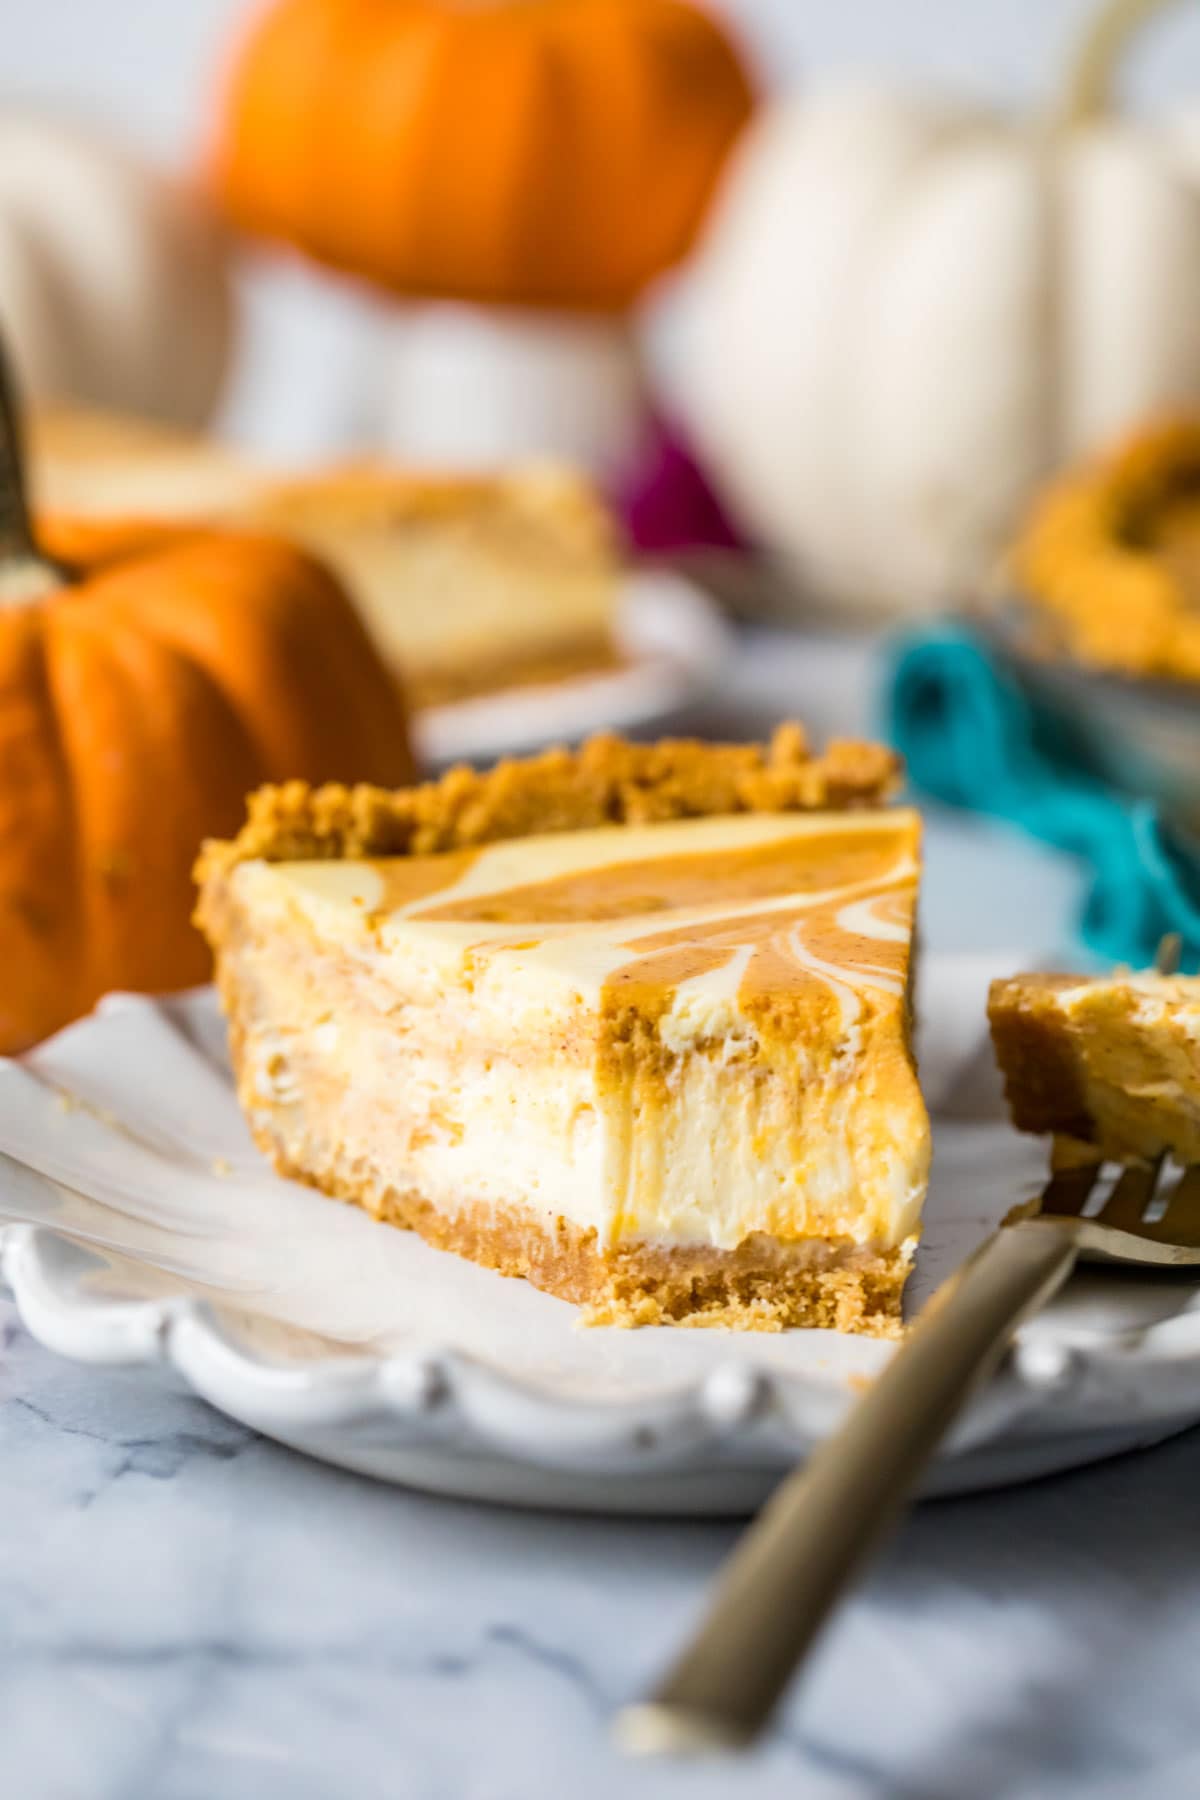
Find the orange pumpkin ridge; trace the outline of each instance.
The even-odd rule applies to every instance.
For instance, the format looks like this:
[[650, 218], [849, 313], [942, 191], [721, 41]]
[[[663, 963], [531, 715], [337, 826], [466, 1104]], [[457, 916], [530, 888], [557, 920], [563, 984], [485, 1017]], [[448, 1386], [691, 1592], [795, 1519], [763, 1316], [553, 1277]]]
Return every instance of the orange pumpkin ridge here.
[[203, 838], [236, 830], [247, 793], [263, 783], [289, 780], [403, 783], [413, 773], [403, 705], [393, 675], [380, 663], [353, 608], [331, 575], [302, 552], [270, 539], [176, 527], [110, 523], [96, 532], [60, 521], [39, 534], [48, 553], [92, 551], [96, 563], [75, 585], [0, 611], [0, 1023], [0, 1050], [18, 1050], [83, 1012], [114, 986], [161, 992], [206, 978], [208, 955], [192, 925], [192, 866]]
[[230, 68], [211, 164], [211, 184], [233, 223], [397, 291], [497, 303], [604, 311], [623, 310], [659, 273], [682, 258], [695, 236], [726, 154], [753, 109], [750, 79], [728, 35], [705, 11], [682, 0], [511, 0], [466, 8], [457, 0], [274, 0], [245, 36]]

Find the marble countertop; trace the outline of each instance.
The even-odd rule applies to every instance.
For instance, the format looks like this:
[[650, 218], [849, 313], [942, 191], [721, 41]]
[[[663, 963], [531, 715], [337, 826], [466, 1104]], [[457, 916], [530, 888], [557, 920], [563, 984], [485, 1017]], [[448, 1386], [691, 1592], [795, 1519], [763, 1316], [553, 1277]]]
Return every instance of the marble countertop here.
[[1191, 1796], [1200, 1791], [1195, 1671], [1200, 1642], [1200, 1568], [1194, 1555], [1200, 1431], [1139, 1455], [1007, 1493], [921, 1507], [835, 1624], [765, 1748], [736, 1765], [623, 1765], [607, 1746], [609, 1716], [669, 1659], [736, 1531], [728, 1525], [570, 1517], [492, 1509], [393, 1490], [305, 1461], [227, 1422], [159, 1377], [85, 1370], [35, 1347], [0, 1301], [0, 1723], [5, 1791], [32, 1800], [604, 1800], [726, 1800], [962, 1800], [962, 1796]]
[[[700, 1604], [736, 1527], [511, 1512], [393, 1490], [302, 1460], [218, 1416], [160, 1374], [87, 1369], [42, 1351], [0, 1298], [0, 1724], [4, 1792], [31, 1800], [579, 1800], [611, 1796], [959, 1800], [964, 1796], [1185, 1796], [1200, 1793], [1200, 1738], [1194, 1676], [1200, 1645], [1200, 1566], [1191, 1554], [1200, 1481], [1200, 1431], [1140, 1455], [1003, 1494], [926, 1505], [911, 1519], [831, 1630], [766, 1746], [741, 1762], [684, 1767], [622, 1764], [607, 1746], [608, 1719], [664, 1665]], [[989, 826], [933, 817], [925, 932], [937, 945], [1043, 951], [1064, 940], [1079, 881], [1071, 866]], [[720, 723], [793, 708], [843, 732], [863, 722], [870, 700], [862, 653], [828, 640], [780, 645], [758, 639], [731, 680]]]

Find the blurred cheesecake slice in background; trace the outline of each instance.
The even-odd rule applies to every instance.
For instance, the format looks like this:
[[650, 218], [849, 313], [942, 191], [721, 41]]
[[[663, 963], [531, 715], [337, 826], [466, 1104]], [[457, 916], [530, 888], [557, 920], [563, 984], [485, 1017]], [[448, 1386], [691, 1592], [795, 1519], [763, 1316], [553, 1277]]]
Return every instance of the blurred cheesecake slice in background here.
[[44, 513], [85, 517], [194, 518], [285, 536], [321, 557], [341, 577], [385, 660], [403, 676], [409, 696], [418, 708], [609, 668], [619, 661], [615, 631], [620, 565], [615, 527], [601, 498], [586, 477], [564, 466], [531, 465], [492, 475], [433, 475], [375, 464], [288, 476], [208, 439], [121, 417], [55, 410], [35, 417], [29, 437], [34, 503]]
[[608, 512], [586, 477], [562, 466], [525, 466], [504, 474], [471, 476], [422, 475], [373, 465], [295, 479], [266, 489], [252, 501], [245, 515], [253, 525], [296, 539], [334, 568], [355, 598], [367, 626], [386, 660], [403, 669], [413, 702], [420, 707], [610, 667], [617, 661], [614, 627], [619, 567], [615, 532]]

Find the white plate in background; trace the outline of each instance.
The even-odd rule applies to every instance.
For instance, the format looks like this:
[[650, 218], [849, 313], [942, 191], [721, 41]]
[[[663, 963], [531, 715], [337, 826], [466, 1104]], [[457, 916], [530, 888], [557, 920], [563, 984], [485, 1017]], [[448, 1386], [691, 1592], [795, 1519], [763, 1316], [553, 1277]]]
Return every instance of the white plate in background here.
[[608, 728], [629, 731], [664, 727], [674, 716], [708, 695], [733, 654], [733, 633], [714, 600], [697, 585], [670, 571], [646, 570], [633, 572], [622, 582], [616, 625], [617, 645], [625, 660], [615, 669], [473, 698], [420, 711], [414, 722], [415, 745], [424, 764], [438, 766], [461, 760], [483, 762], [502, 755], [525, 753], [554, 742], [574, 742], [595, 731]]

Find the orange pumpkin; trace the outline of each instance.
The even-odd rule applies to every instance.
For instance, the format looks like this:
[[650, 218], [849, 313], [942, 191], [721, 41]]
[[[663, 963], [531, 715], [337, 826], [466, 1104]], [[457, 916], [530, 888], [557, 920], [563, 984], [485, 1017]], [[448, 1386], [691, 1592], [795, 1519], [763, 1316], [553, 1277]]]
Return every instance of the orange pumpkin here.
[[231, 72], [215, 164], [215, 187], [231, 218], [246, 229], [290, 242], [318, 259], [403, 292], [502, 303], [603, 310], [620, 309], [691, 244], [724, 156], [752, 108], [750, 84], [734, 47], [711, 17], [683, 0], [506, 0], [464, 5], [461, 0], [275, 0], [252, 29]]
[[412, 770], [401, 700], [335, 579], [299, 551], [271, 540], [156, 527], [146, 548], [136, 526], [51, 523], [38, 534], [44, 551], [87, 564], [77, 583], [22, 602], [0, 600], [0, 1049], [17, 1050], [83, 1012], [110, 987], [165, 990], [206, 979], [208, 955], [191, 923], [193, 862], [203, 837], [237, 830], [247, 792], [264, 781], [291, 778], [404, 782]]

